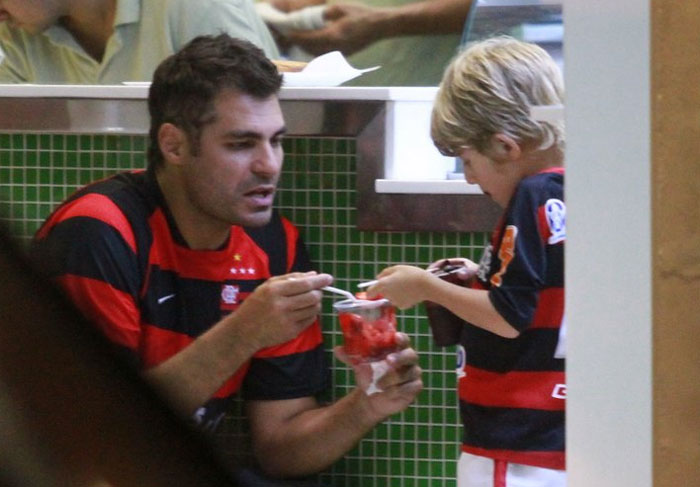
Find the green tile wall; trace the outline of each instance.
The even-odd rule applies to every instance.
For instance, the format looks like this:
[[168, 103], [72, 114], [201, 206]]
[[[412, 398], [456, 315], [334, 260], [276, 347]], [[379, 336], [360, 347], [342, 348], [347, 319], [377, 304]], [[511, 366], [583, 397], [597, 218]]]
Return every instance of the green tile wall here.
[[[286, 158], [277, 201], [279, 209], [300, 227], [313, 259], [319, 269], [335, 276], [337, 287], [353, 290], [359, 281], [373, 277], [386, 266], [398, 263], [425, 265], [440, 258], [459, 255], [478, 259], [487, 238], [486, 233], [404, 232], [362, 232], [355, 229], [355, 180], [356, 148], [354, 138], [289, 137], [285, 141]], [[456, 464], [460, 432], [454, 373], [454, 348], [440, 349], [433, 347], [423, 307], [398, 313], [399, 328], [411, 336], [414, 346], [419, 352], [425, 387], [418, 399], [409, 409], [391, 418], [378, 427], [331, 469], [320, 476], [330, 487], [420, 487], [455, 486]], [[16, 238], [25, 244], [53, 207], [81, 185], [121, 170], [145, 166], [145, 136], [127, 136], [41, 134], [0, 134], [0, 215]], [[231, 457], [239, 455], [246, 435], [239, 403], [224, 425], [217, 439]], [[340, 397], [353, 387], [352, 373], [328, 354], [333, 364], [333, 387], [328, 399]], [[331, 308], [334, 296], [327, 296], [322, 313], [325, 340], [329, 350], [340, 342], [341, 336]]]

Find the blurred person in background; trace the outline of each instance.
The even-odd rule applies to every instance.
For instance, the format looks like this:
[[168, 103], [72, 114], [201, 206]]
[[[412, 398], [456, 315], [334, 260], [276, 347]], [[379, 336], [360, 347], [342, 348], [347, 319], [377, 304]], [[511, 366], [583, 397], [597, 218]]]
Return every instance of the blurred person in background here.
[[381, 69], [365, 74], [350, 84], [357, 84], [377, 86], [437, 86], [447, 65], [458, 50], [472, 0], [364, 0], [360, 2], [351, 2], [343, 0], [268, 0], [271, 5], [281, 11], [290, 12], [316, 5], [327, 4], [322, 14], [325, 24], [321, 29], [305, 30], [293, 30], [278, 36], [280, 46], [297, 46], [312, 55], [318, 55], [335, 50], [341, 51], [355, 68], [363, 68], [380, 65]]
[[149, 81], [158, 64], [198, 35], [225, 32], [234, 37], [248, 40], [262, 49], [269, 58], [277, 59], [280, 55], [268, 29], [253, 8], [252, 0], [0, 0], [0, 83], [85, 84], [116, 84], [126, 81]]

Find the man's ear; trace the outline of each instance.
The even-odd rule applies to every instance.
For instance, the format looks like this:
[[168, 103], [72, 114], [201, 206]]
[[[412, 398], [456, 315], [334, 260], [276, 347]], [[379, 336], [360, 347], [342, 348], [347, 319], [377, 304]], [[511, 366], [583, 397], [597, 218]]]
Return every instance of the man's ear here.
[[183, 158], [188, 152], [187, 138], [185, 132], [171, 123], [163, 123], [158, 130], [158, 144], [164, 160], [169, 163], [178, 165], [182, 163]]
[[491, 138], [491, 151], [494, 159], [505, 160], [518, 160], [522, 155], [522, 149], [519, 143], [511, 137], [502, 133], [496, 133]]

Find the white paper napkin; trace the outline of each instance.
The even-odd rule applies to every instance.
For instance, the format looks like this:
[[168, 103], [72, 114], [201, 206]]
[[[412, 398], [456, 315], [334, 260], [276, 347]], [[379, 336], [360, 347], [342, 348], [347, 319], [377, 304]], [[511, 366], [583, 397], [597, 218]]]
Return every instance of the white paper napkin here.
[[312, 60], [300, 72], [283, 72], [284, 86], [289, 87], [324, 87], [336, 86], [366, 73], [377, 69], [381, 66], [372, 67], [363, 69], [356, 69], [350, 65], [340, 51], [333, 51], [317, 57]]

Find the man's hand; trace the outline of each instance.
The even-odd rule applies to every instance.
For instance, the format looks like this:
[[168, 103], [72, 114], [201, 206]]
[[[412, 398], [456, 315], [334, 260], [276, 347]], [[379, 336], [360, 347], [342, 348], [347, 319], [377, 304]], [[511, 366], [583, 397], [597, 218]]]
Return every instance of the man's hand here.
[[324, 13], [325, 27], [317, 30], [293, 31], [284, 36], [288, 43], [300, 46], [304, 50], [314, 55], [318, 55], [335, 50], [339, 50], [346, 56], [358, 51], [380, 39], [383, 33], [382, 29], [378, 28], [377, 24], [382, 18], [384, 10], [357, 3], [338, 3], [327, 6]]
[[331, 284], [334, 279], [329, 274], [305, 273], [295, 273], [272, 277], [256, 289], [231, 316], [237, 325], [245, 328], [247, 337], [255, 342], [259, 349], [279, 344], [292, 339], [314, 322], [320, 312], [322, 293], [321, 288]]
[[269, 3], [275, 8], [284, 12], [288, 12], [316, 5], [321, 5], [325, 3], [325, 0], [269, 0]]
[[[418, 363], [418, 356], [414, 349], [410, 348], [409, 337], [403, 333], [397, 333], [398, 350], [388, 355], [384, 360], [371, 363], [352, 364], [341, 345], [333, 350], [337, 359], [354, 368], [356, 385], [365, 392], [377, 390], [366, 397], [368, 411], [374, 422], [378, 422], [396, 413], [404, 410], [413, 402], [423, 386], [421, 377], [422, 371]], [[383, 375], [378, 374], [377, 371], [383, 371]]]

